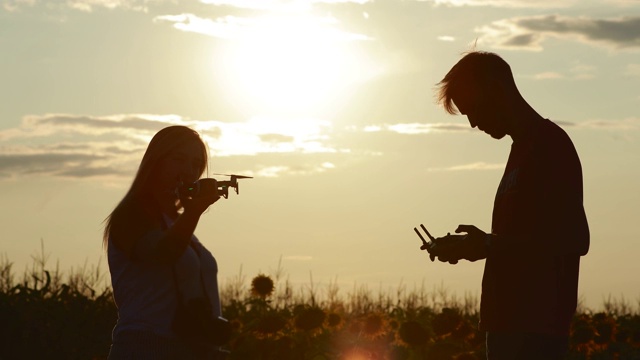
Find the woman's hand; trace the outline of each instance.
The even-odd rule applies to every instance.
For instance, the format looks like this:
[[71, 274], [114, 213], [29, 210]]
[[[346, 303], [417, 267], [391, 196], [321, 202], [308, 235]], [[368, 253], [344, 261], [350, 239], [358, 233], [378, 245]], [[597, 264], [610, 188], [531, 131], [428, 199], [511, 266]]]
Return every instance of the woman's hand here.
[[197, 182], [198, 186], [198, 191], [192, 194], [178, 191], [178, 194], [180, 202], [183, 207], [185, 212], [192, 213], [199, 215], [206, 211], [208, 207], [217, 201], [220, 197], [216, 180], [211, 178], [207, 178], [205, 179], [201, 179]]

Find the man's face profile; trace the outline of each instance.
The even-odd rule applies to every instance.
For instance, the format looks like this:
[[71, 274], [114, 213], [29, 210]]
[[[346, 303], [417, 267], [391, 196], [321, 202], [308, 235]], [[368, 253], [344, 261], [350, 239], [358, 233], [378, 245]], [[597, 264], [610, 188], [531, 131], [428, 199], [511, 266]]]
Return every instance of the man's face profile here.
[[471, 127], [476, 128], [486, 133], [496, 139], [502, 139], [507, 133], [507, 118], [503, 111], [504, 107], [496, 98], [489, 93], [483, 93], [480, 91], [473, 91], [467, 90], [453, 97], [452, 100], [462, 115], [466, 115]]

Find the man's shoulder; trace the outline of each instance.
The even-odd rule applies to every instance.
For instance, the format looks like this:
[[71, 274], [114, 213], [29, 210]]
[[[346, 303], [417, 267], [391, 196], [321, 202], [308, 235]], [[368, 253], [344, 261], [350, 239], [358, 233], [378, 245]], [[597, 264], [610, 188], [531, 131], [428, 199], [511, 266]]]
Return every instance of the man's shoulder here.
[[562, 122], [562, 121], [557, 122], [546, 118], [541, 121], [538, 132], [538, 140], [550, 145], [565, 146], [570, 145], [571, 148], [573, 148], [573, 144], [571, 139], [567, 132], [562, 126], [570, 123]]
[[571, 124], [570, 122], [552, 120], [547, 118], [543, 118], [542, 121], [542, 127], [543, 131], [545, 131], [553, 133], [561, 133], [566, 135], [566, 131], [564, 130], [562, 126], [567, 126]]
[[541, 125], [541, 130], [537, 139], [537, 143], [535, 146], [538, 150], [538, 154], [544, 159], [560, 164], [564, 167], [570, 164], [576, 164], [578, 167], [580, 162], [578, 154], [573, 142], [568, 134], [562, 126], [565, 122], [555, 122], [545, 118]]

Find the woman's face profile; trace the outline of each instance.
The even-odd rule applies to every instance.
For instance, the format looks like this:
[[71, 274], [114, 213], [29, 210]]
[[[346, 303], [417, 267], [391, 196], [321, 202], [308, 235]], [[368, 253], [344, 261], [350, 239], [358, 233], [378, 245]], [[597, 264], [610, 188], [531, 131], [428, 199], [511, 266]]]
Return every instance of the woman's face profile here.
[[202, 145], [197, 141], [190, 141], [182, 144], [176, 147], [167, 154], [159, 163], [153, 180], [156, 185], [155, 190], [161, 193], [169, 193], [173, 195], [176, 188], [181, 182], [186, 184], [194, 182], [199, 179], [205, 166], [205, 160], [203, 157]]

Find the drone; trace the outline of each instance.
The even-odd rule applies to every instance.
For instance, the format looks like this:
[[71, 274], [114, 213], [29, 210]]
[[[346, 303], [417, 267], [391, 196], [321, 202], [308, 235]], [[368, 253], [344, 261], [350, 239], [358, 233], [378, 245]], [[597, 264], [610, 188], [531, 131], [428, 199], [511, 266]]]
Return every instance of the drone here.
[[230, 177], [230, 180], [224, 181], [217, 181], [219, 194], [226, 199], [228, 196], [229, 188], [235, 189], [236, 194], [239, 194], [239, 186], [238, 179], [250, 179], [254, 177], [241, 175], [231, 174], [219, 174], [217, 173], [212, 175], [226, 176]]

